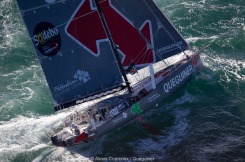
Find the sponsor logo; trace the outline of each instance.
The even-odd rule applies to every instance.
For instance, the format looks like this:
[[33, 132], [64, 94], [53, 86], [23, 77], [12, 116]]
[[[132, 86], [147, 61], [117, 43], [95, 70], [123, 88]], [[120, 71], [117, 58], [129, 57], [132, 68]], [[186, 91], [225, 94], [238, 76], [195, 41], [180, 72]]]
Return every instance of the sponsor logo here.
[[169, 93], [171, 89], [172, 89], [177, 85], [180, 83], [186, 78], [192, 74], [193, 70], [193, 69], [192, 65], [189, 65], [189, 66], [185, 68], [182, 72], [178, 74], [174, 77], [170, 79], [167, 83], [164, 84], [164, 91], [167, 93]]
[[77, 71], [74, 75], [74, 79], [76, 79], [80, 81], [81, 82], [85, 83], [89, 81], [90, 79], [89, 73], [85, 71], [77, 70]]
[[123, 113], [125, 112], [122, 113], [124, 119], [125, 118], [126, 120], [127, 116], [127, 113]]
[[[122, 56], [122, 63], [125, 67], [129, 66], [133, 59], [138, 62], [135, 62], [136, 66], [144, 66], [155, 61], [155, 57], [154, 53], [151, 49], [153, 45], [153, 37], [152, 30], [151, 21], [147, 20], [141, 23], [143, 24], [139, 28], [140, 32], [134, 26], [131, 21], [120, 12], [116, 7], [111, 4], [112, 0], [104, 0], [99, 3], [100, 5], [107, 9], [103, 11], [105, 20], [110, 20], [110, 23], [107, 24], [111, 34], [113, 38], [114, 43], [118, 46], [118, 51]], [[83, 48], [87, 51], [94, 56], [98, 57], [100, 54], [100, 43], [104, 42], [108, 42], [108, 38], [106, 34], [99, 16], [98, 12], [94, 12], [96, 9], [92, 0], [81, 0], [81, 2], [75, 11], [67, 24], [65, 32], [72, 39]], [[135, 44], [137, 41], [137, 46], [129, 47], [125, 42], [126, 40], [128, 44]], [[145, 57], [138, 57], [139, 52], [140, 53], [144, 54]], [[83, 29], [78, 32], [77, 33], [77, 29]], [[140, 33], [144, 34], [144, 39]], [[127, 33], [122, 35], [119, 33]], [[148, 43], [146, 43], [146, 39]]]
[[85, 71], [77, 70], [77, 71], [74, 75], [74, 77], [73, 75], [74, 80], [67, 80], [66, 83], [62, 84], [58, 84], [60, 85], [54, 87], [54, 91], [57, 92], [65, 92], [66, 89], [71, 88], [76, 88], [77, 86], [88, 82], [90, 79], [89, 73]]
[[38, 24], [37, 24], [34, 30], [34, 34], [33, 39], [35, 45], [39, 51], [41, 53], [46, 56], [52, 56], [56, 55], [59, 51], [61, 46], [61, 38], [58, 30], [55, 26], [50, 23], [46, 22], [42, 22]]
[[158, 53], [163, 53], [167, 52], [176, 48], [179, 48], [182, 44], [183, 46], [183, 42], [182, 41], [178, 41], [180, 42], [175, 43], [162, 47], [158, 49], [157, 50]]
[[111, 110], [110, 109], [110, 113], [109, 111], [111, 117], [116, 116], [118, 114], [119, 114], [118, 108], [116, 108], [118, 107], [114, 108]]
[[143, 109], [142, 111], [140, 107], [139, 108], [139, 103], [138, 102], [134, 104], [131, 109], [131, 113], [135, 115], [139, 115], [143, 113]]

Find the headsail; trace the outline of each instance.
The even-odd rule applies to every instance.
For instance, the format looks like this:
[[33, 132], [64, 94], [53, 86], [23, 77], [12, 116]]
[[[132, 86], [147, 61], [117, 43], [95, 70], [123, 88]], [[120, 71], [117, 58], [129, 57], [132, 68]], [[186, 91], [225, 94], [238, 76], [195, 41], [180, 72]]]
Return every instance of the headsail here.
[[159, 59], [164, 59], [174, 55], [182, 52], [190, 48], [188, 44], [178, 32], [170, 22], [156, 5], [153, 1], [144, 0], [145, 3], [147, 7], [152, 14], [153, 17], [151, 18], [154, 25], [153, 26], [153, 32], [154, 48], [157, 56], [157, 61], [161, 60]]
[[150, 64], [150, 63], [154, 63], [186, 50], [190, 47], [164, 15], [152, 0], [132, 0], [128, 1], [122, 0], [98, 0], [102, 9], [105, 18], [108, 24], [108, 27], [122, 57], [122, 64], [126, 69], [133, 61], [136, 67], [144, 67]]

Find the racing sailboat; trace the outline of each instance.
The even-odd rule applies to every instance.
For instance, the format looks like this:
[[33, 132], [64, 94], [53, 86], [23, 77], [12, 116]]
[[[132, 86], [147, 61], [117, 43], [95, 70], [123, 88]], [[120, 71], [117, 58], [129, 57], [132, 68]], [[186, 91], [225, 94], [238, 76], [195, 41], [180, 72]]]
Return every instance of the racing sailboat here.
[[24, 21], [46, 78], [48, 85], [54, 101], [54, 110], [57, 111], [67, 108], [72, 108], [76, 109], [60, 122], [59, 126], [53, 129], [51, 140], [54, 145], [61, 146], [70, 146], [85, 143], [103, 135], [131, 121], [146, 111], [160, 102], [188, 82], [202, 64], [199, 56], [196, 51], [192, 51], [189, 45], [177, 31], [152, 0], [53, 0], [31, 1], [17, 0], [21, 15]]

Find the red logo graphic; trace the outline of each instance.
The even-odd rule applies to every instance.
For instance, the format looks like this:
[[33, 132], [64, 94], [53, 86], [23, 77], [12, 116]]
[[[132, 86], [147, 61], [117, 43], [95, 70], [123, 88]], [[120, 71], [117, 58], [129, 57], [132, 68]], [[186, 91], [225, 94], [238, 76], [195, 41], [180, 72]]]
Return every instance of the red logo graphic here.
[[[123, 66], [129, 66], [133, 60], [136, 65], [141, 66], [155, 61], [154, 55], [154, 51], [147, 44], [153, 44], [151, 29], [151, 22], [148, 20], [143, 23], [139, 31], [135, 28], [127, 18], [122, 14], [111, 4], [111, 0], [99, 0], [101, 7], [109, 29], [112, 36], [115, 44], [118, 46], [118, 50], [123, 56], [122, 62]], [[66, 33], [76, 42], [88, 51], [95, 56], [100, 56], [99, 44], [108, 40], [98, 13], [94, 5], [92, 0], [83, 0], [75, 11], [66, 28]]]

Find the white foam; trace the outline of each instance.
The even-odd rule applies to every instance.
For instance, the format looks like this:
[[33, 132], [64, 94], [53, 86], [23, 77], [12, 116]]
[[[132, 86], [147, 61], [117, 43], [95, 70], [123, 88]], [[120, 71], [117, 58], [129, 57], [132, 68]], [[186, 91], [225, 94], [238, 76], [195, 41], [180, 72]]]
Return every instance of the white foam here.
[[214, 35], [213, 36], [207, 37], [194, 37], [188, 38], [185, 40], [189, 43], [190, 42], [194, 43], [199, 40], [210, 40], [215, 41], [215, 40], [220, 38], [220, 36]]
[[12, 157], [18, 154], [23, 152], [27, 153], [31, 153], [37, 151], [41, 151], [40, 156], [39, 154], [33, 161], [40, 161], [44, 160], [53, 161], [59, 159], [62, 161], [92, 161], [88, 159], [95, 154], [101, 153], [102, 147], [101, 149], [103, 138], [99, 138], [93, 142], [91, 142], [86, 145], [78, 146], [71, 148], [65, 148], [53, 146], [50, 141], [49, 127], [60, 120], [66, 116], [71, 112], [61, 112], [55, 115], [47, 116], [36, 116], [34, 115], [30, 117], [19, 116], [9, 121], [1, 122], [0, 129], [1, 130], [0, 135], [1, 136], [0, 141], [0, 157], [7, 156]]
[[[29, 118], [21, 116], [19, 116], [7, 122], [2, 122], [0, 126], [0, 131], [1, 129], [0, 136], [1, 134], [0, 145], [0, 154], [6, 147], [8, 150], [15, 149], [13, 150], [20, 149], [29, 149], [36, 146], [37, 145], [49, 141], [49, 135], [46, 133], [49, 133], [45, 130], [48, 129], [51, 124], [59, 120], [67, 115], [66, 113], [61, 113], [54, 116], [54, 115], [49, 117], [45, 116], [41, 117], [35, 116]], [[45, 139], [45, 141], [42, 140]]]
[[209, 56], [207, 62], [209, 62], [208, 66], [214, 71], [221, 71], [225, 74], [221, 76], [221, 80], [224, 81], [229, 82], [233, 80], [240, 81], [238, 82], [243, 81], [245, 80], [245, 75], [241, 72], [245, 70], [245, 62], [241, 60], [238, 60], [230, 58], [230, 59], [218, 57], [216, 56]]

